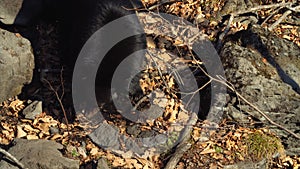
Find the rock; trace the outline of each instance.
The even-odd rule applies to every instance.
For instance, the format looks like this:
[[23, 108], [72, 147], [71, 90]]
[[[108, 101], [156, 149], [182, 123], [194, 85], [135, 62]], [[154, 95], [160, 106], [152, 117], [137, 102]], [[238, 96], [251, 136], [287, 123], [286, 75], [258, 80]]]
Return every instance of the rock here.
[[[23, 164], [28, 168], [33, 169], [42, 169], [40, 168], [47, 169], [79, 169], [79, 161], [77, 160], [70, 159], [63, 157], [59, 149], [63, 149], [63, 145], [57, 143], [53, 141], [45, 140], [31, 140], [19, 139], [15, 139], [15, 145], [8, 150], [8, 152], [18, 159]], [[18, 167], [12, 165], [5, 161], [3, 159], [0, 163], [0, 169], [18, 169]]]
[[89, 136], [93, 142], [94, 142], [99, 146], [103, 148], [112, 147], [119, 149], [119, 136], [118, 129], [117, 129], [112, 126], [108, 124], [100, 123], [98, 128], [92, 132]]
[[22, 37], [17, 36], [13, 33], [0, 29], [0, 72], [1, 76], [0, 81], [0, 103], [7, 99], [11, 97], [15, 96], [21, 93], [22, 88], [24, 84], [30, 83], [32, 79], [34, 66], [34, 56], [32, 52], [30, 42]]
[[47, 7], [53, 3], [50, 2], [55, 0], [0, 0], [0, 21], [5, 24], [9, 25], [13, 24], [15, 25], [28, 26], [34, 24], [39, 18], [44, 13], [46, 13]]
[[[115, 127], [105, 123], [100, 123], [97, 129], [95, 129], [92, 133], [88, 135], [92, 141], [100, 147], [106, 149], [107, 149], [123, 157], [125, 156], [131, 159], [131, 155], [128, 155], [128, 153], [132, 153], [133, 152], [140, 155], [144, 153], [146, 148], [142, 146], [137, 144], [137, 141], [133, 138], [120, 134], [119, 133], [119, 129], [115, 128]], [[155, 144], [152, 142], [151, 142], [151, 143]]]
[[135, 125], [128, 126], [126, 129], [126, 131], [128, 134], [133, 136], [136, 137], [140, 134], [141, 130], [140, 126], [137, 124], [133, 124]]
[[[300, 91], [299, 87], [300, 81], [300, 50], [298, 46], [292, 42], [279, 38], [259, 26], [254, 26], [245, 31], [241, 31], [232, 36], [225, 44], [221, 52], [221, 56], [227, 80], [234, 85], [235, 89], [251, 103], [257, 107], [262, 111], [270, 118], [277, 123], [285, 127], [299, 135], [300, 111]], [[227, 109], [229, 115], [239, 121], [247, 121], [246, 116], [238, 116], [237, 113], [244, 113], [253, 115], [258, 119], [266, 124], [270, 124], [267, 120], [250, 106], [237, 99], [233, 95]], [[276, 132], [287, 146], [287, 150], [299, 147], [299, 141], [281, 129], [272, 127], [273, 132]], [[300, 155], [300, 151], [296, 154]]]
[[5, 24], [13, 24], [22, 6], [23, 0], [0, 0], [0, 21]]
[[222, 15], [226, 15], [240, 10], [245, 10], [247, 8], [247, 4], [243, 1], [237, 0], [227, 0], [221, 11]]
[[98, 160], [97, 169], [109, 169], [107, 162], [108, 161], [103, 158], [101, 158]]
[[268, 169], [267, 163], [265, 159], [256, 163], [254, 162], [242, 162], [232, 165], [228, 165], [224, 166], [224, 169]]
[[29, 119], [34, 120], [36, 116], [42, 113], [42, 102], [40, 101], [34, 101], [34, 102], [27, 106], [23, 111], [24, 112], [22, 112], [26, 119]]
[[54, 135], [55, 134], [59, 134], [59, 128], [55, 126], [52, 126], [48, 129], [50, 129], [50, 134]]

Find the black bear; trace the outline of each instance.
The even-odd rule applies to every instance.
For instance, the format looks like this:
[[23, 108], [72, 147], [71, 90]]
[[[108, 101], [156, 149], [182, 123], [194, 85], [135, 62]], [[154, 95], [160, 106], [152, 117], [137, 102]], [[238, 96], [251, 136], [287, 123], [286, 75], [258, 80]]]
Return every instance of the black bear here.
[[[139, 0], [78, 0], [74, 1], [70, 0], [23, 0], [22, 7], [16, 17], [14, 24], [24, 26], [28, 26], [34, 24], [41, 16], [57, 20], [61, 23], [62, 31], [61, 46], [64, 52], [64, 64], [68, 65], [70, 69], [74, 68], [78, 56], [82, 48], [86, 42], [94, 33], [105, 25], [114, 20], [135, 13], [135, 8], [143, 6]], [[129, 55], [134, 52], [145, 48], [146, 44], [145, 35], [139, 34], [122, 40], [112, 47], [105, 56], [100, 65], [95, 82], [97, 96], [100, 102], [104, 99], [110, 98], [111, 79], [115, 70], [122, 61]], [[141, 27], [137, 18], [130, 17], [125, 19], [126, 25], [134, 34], [140, 32]], [[143, 62], [143, 56], [131, 62], [129, 62], [126, 70], [128, 74], [135, 76], [135, 71]], [[130, 89], [131, 93], [140, 91], [138, 84]], [[77, 90], [83, 94], [84, 94], [83, 89], [79, 87], [72, 90]], [[110, 39], [102, 39], [102, 44]], [[88, 61], [85, 66], [89, 67]], [[94, 60], [90, 59], [91, 63]]]
[[[70, 3], [69, 9], [72, 10], [65, 15], [64, 14], [63, 23], [66, 32], [63, 33], [64, 38], [67, 48], [65, 50], [68, 55], [66, 61], [72, 65], [73, 67], [78, 55], [83, 46], [88, 39], [94, 33], [102, 27], [112, 21], [121, 17], [135, 13], [134, 8], [141, 7], [141, 3], [139, 1], [121, 0], [81, 0], [74, 3]], [[133, 17], [125, 18], [125, 24], [123, 20], [123, 25], [119, 25], [128, 28], [133, 34], [138, 34], [121, 40], [111, 48], [102, 61], [99, 67], [96, 80], [96, 93], [104, 99], [108, 97], [106, 93], [110, 93], [110, 89], [111, 79], [115, 70], [124, 59], [134, 52], [146, 48], [146, 41], [144, 35], [139, 34], [140, 30], [142, 29], [137, 18]], [[132, 62], [128, 62], [125, 71], [133, 76], [134, 76], [136, 71], [142, 63], [144, 57], [140, 56]], [[109, 38], [98, 39], [103, 43], [108, 43], [109, 40], [114, 37], [115, 33], [110, 33]], [[140, 91], [137, 83], [132, 90], [131, 93]], [[123, 31], [118, 28], [115, 31]], [[90, 62], [94, 62], [92, 58]], [[90, 66], [87, 63], [86, 67]]]

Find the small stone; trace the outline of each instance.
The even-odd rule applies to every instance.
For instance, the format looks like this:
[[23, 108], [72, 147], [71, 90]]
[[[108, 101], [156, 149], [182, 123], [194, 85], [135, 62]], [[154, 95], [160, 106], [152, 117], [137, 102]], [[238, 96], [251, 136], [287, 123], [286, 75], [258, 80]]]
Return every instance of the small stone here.
[[56, 127], [50, 127], [50, 134], [58, 134], [59, 133], [59, 129]]
[[108, 161], [104, 158], [100, 158], [98, 161], [97, 169], [109, 169], [107, 162]]
[[[18, 159], [26, 167], [32, 169], [41, 169], [39, 168], [48, 169], [79, 169], [79, 161], [67, 158], [62, 156], [61, 152], [58, 150], [63, 149], [63, 145], [60, 144], [53, 141], [45, 140], [34, 140], [18, 139], [13, 140], [16, 144], [7, 151]], [[6, 161], [2, 160], [0, 163], [0, 169], [18, 169], [18, 167], [14, 166]]]
[[42, 102], [40, 101], [34, 101], [23, 110], [23, 116], [24, 114], [26, 119], [34, 120], [36, 116], [42, 113]]

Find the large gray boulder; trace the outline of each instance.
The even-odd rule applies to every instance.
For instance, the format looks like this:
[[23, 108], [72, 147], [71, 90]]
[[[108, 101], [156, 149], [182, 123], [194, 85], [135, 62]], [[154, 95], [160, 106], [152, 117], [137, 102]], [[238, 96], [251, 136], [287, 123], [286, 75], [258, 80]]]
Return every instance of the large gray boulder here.
[[[225, 43], [221, 53], [221, 57], [224, 64], [225, 72], [227, 80], [235, 87], [236, 91], [242, 95], [251, 103], [257, 107], [276, 123], [281, 125], [299, 135], [300, 113], [300, 48], [292, 42], [280, 38], [274, 35], [270, 32], [257, 25], [247, 30], [239, 32], [234, 35]], [[233, 94], [226, 113], [239, 122], [249, 122], [246, 115], [250, 114], [254, 116], [266, 125], [270, 125], [267, 119], [265, 118], [251, 106], [236, 98]], [[272, 132], [276, 132], [285, 143], [287, 152], [291, 155], [295, 154], [300, 155], [299, 145], [299, 141], [283, 130], [271, 125]]]
[[[33, 140], [19, 139], [15, 139], [15, 146], [11, 147], [8, 151], [10, 153], [19, 160], [26, 167], [30, 169], [79, 169], [79, 161], [77, 160], [70, 159], [63, 157], [59, 150], [63, 149], [63, 145], [60, 144], [53, 141], [45, 140]], [[19, 168], [7, 162], [7, 160], [2, 160], [0, 163], [0, 169], [17, 169]]]
[[0, 21], [5, 24], [13, 24], [22, 6], [22, 4], [23, 0], [0, 0]]
[[0, 82], [0, 102], [2, 102], [9, 98], [17, 95], [21, 93], [22, 88], [24, 84], [30, 83], [32, 79], [34, 66], [34, 57], [31, 46], [30, 42], [22, 37], [17, 36], [13, 33], [11, 33], [0, 28], [0, 77], [1, 75]]
[[27, 26], [33, 24], [40, 16], [43, 11], [53, 0], [0, 0], [0, 22], [1, 22], [8, 25], [15, 24], [13, 25], [18, 25]]

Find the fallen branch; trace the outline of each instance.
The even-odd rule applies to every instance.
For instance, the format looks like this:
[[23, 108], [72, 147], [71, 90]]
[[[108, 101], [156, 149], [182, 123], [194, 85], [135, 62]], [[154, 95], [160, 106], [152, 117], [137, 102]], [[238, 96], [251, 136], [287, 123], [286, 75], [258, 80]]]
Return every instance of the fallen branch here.
[[277, 24], [278, 26], [286, 17], [292, 13], [292, 11], [296, 11], [300, 9], [300, 5], [292, 8], [287, 8], [291, 10], [288, 10], [285, 12], [284, 13], [279, 19], [268, 28], [269, 31], [272, 31], [276, 26], [277, 28]]
[[191, 124], [195, 124], [197, 120], [198, 119], [196, 114], [193, 113], [188, 122], [186, 127], [184, 129], [181, 134], [181, 138], [183, 138], [183, 139], [178, 145], [176, 148], [176, 150], [172, 155], [172, 156], [168, 162], [165, 167], [165, 169], [172, 169], [176, 168], [177, 165], [184, 153], [187, 152], [188, 148], [189, 150], [191, 146], [190, 140], [191, 136], [191, 134], [190, 134], [193, 128], [193, 125]]
[[238, 11], [231, 14], [232, 15], [236, 16], [252, 12], [257, 11], [262, 9], [266, 9], [280, 7], [287, 7], [287, 8], [294, 4], [293, 2], [290, 2], [286, 3], [279, 3], [277, 4], [263, 5], [258, 6], [245, 10]]
[[295, 7], [287, 7], [288, 9], [294, 12], [300, 12], [300, 5], [299, 5]]
[[217, 44], [216, 49], [218, 53], [219, 53], [223, 45], [222, 43], [225, 36], [226, 37], [228, 33], [229, 32], [231, 27], [230, 28], [232, 21], [233, 23], [234, 15], [231, 14], [226, 27], [224, 31], [220, 34]]
[[258, 112], [264, 117], [266, 118], [269, 123], [287, 132], [295, 137], [295, 138], [300, 139], [300, 136], [299, 136], [290, 130], [279, 124], [275, 122], [271, 119], [263, 112], [260, 109], [250, 102], [240, 94], [237, 92], [236, 91], [237, 96], [242, 99], [242, 100], [253, 108]]
[[[222, 42], [224, 38], [228, 33], [231, 27], [230, 26], [233, 21], [233, 19], [237, 16], [256, 11], [263, 9], [275, 8], [279, 8], [269, 16], [263, 23], [263, 24], [268, 20], [269, 20], [271, 15], [272, 17], [275, 13], [276, 12], [283, 8], [286, 8], [291, 9], [284, 13], [282, 17], [272, 25], [269, 29], [270, 30], [274, 29], [282, 20], [290, 14], [293, 13], [290, 11], [298, 11], [300, 8], [300, 6], [294, 7], [290, 7], [295, 3], [293, 2], [289, 2], [287, 3], [280, 3], [276, 4], [264, 5], [256, 6], [246, 10], [242, 10], [228, 14], [231, 16], [230, 17], [228, 21], [228, 23], [223, 33], [220, 34], [217, 44], [216, 48], [218, 52], [219, 52], [222, 46]], [[229, 15], [227, 14], [225, 14], [225, 15]], [[288, 12], [289, 11], [291, 12]]]
[[1, 148], [0, 149], [0, 153], [4, 154], [6, 156], [19, 166], [20, 168], [25, 169], [29, 169], [27, 168], [17, 159], [11, 154], [5, 150]]
[[262, 26], [267, 23], [268, 20], [272, 18], [275, 14], [279, 12], [279, 10], [283, 9], [283, 7], [280, 7], [276, 9], [260, 24]]
[[289, 10], [287, 11], [274, 23], [267, 29], [270, 31], [272, 31], [276, 26], [277, 28], [277, 24], [278, 26], [286, 17], [292, 13], [293, 12]]
[[157, 2], [159, 3], [149, 7], [148, 10], [151, 10], [156, 9], [161, 6], [164, 5], [173, 3], [178, 2], [182, 2], [182, 0], [162, 0]]

